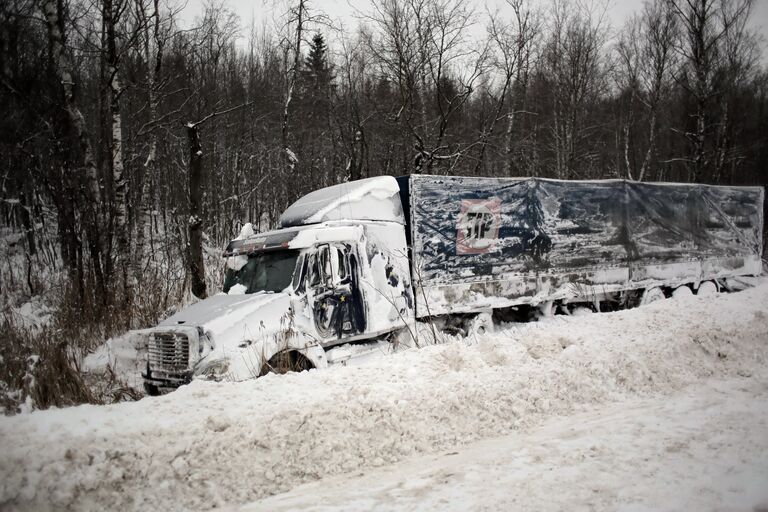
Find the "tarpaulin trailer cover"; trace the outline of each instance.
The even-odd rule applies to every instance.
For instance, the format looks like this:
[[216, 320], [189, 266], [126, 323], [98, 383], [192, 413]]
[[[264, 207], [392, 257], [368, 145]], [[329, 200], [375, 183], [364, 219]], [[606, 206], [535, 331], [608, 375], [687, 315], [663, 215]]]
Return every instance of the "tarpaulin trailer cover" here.
[[413, 175], [400, 182], [413, 251], [412, 272], [416, 290], [418, 316], [477, 311], [520, 304], [535, 304], [558, 299], [589, 299], [590, 295], [661, 285], [672, 286], [714, 278], [759, 274], [761, 267], [764, 189], [760, 187], [713, 186], [690, 184], [640, 183], [622, 180], [568, 181], [541, 179], [486, 178]]

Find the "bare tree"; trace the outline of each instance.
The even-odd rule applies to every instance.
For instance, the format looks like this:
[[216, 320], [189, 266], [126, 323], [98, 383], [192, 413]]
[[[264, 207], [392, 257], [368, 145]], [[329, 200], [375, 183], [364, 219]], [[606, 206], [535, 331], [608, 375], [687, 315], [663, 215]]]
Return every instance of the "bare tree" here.
[[189, 168], [188, 179], [189, 201], [189, 219], [188, 224], [189, 236], [188, 267], [191, 280], [191, 291], [195, 297], [202, 299], [207, 297], [207, 287], [205, 279], [205, 269], [203, 255], [203, 226], [202, 199], [204, 187], [203, 172], [203, 152], [199, 134], [199, 127], [206, 119], [196, 122], [191, 122], [186, 125], [189, 150]]
[[[483, 161], [489, 137], [493, 132], [497, 122], [505, 117], [507, 121], [504, 142], [504, 150], [507, 172], [512, 175], [516, 166], [516, 160], [513, 156], [514, 146], [516, 116], [523, 110], [529, 82], [531, 62], [534, 45], [541, 32], [541, 21], [540, 12], [532, 9], [527, 0], [507, 0], [507, 4], [512, 8], [513, 19], [510, 25], [505, 24], [499, 20], [499, 12], [489, 14], [488, 32], [493, 49], [493, 64], [502, 77], [502, 86], [488, 127], [483, 134], [480, 157], [475, 169], [477, 174]], [[506, 104], [506, 115], [502, 115]]]
[[[102, 0], [102, 19], [106, 44], [105, 59], [106, 64], [107, 92], [111, 128], [109, 142], [110, 152], [109, 165], [113, 182], [113, 202], [110, 206], [116, 241], [116, 254], [115, 263], [125, 290], [124, 299], [130, 300], [132, 293], [132, 280], [128, 273], [131, 262], [130, 229], [128, 222], [128, 182], [126, 178], [123, 153], [123, 127], [120, 100], [122, 90], [119, 74], [120, 57], [117, 45], [117, 31], [128, 4], [123, 0]], [[111, 262], [107, 262], [108, 275], [111, 274]]]
[[200, 127], [217, 116], [227, 115], [251, 104], [253, 102], [248, 102], [220, 111], [215, 111], [195, 122], [188, 122], [186, 126], [189, 157], [188, 189], [189, 193], [189, 219], [188, 223], [189, 239], [188, 261], [191, 280], [191, 292], [200, 299], [207, 297], [207, 287], [205, 279], [205, 270], [203, 254], [203, 217], [202, 206], [205, 187], [203, 164], [203, 158], [204, 154], [200, 138]]
[[550, 17], [549, 37], [544, 49], [543, 70], [550, 86], [553, 100], [552, 147], [555, 156], [554, 167], [556, 177], [563, 179], [579, 176], [579, 164], [588, 156], [588, 146], [584, 143], [595, 127], [584, 123], [588, 106], [594, 103], [604, 91], [606, 76], [603, 49], [606, 39], [605, 5], [586, 5], [566, 0], [553, 0]]
[[[106, 288], [101, 265], [102, 246], [101, 223], [98, 213], [102, 200], [99, 182], [99, 174], [94, 155], [93, 147], [86, 122], [77, 102], [75, 82], [72, 64], [66, 49], [66, 36], [63, 1], [59, 0], [41, 0], [40, 6], [45, 18], [52, 65], [62, 92], [63, 108], [65, 112], [69, 130], [74, 133], [79, 145], [84, 173], [85, 193], [88, 203], [86, 207], [86, 223], [89, 251], [97, 282], [102, 297], [106, 297]], [[76, 177], [73, 181], [79, 181]]]
[[617, 44], [617, 54], [619, 58], [619, 64], [616, 68], [614, 74], [620, 90], [628, 92], [627, 107], [622, 129], [624, 165], [627, 179], [634, 180], [632, 159], [630, 155], [631, 147], [631, 130], [634, 123], [635, 105], [639, 97], [642, 93], [640, 89], [640, 70], [642, 57], [640, 46], [641, 21], [638, 15], [634, 15], [625, 23]]
[[346, 162], [345, 169], [349, 180], [361, 179], [367, 166], [368, 154], [368, 145], [366, 141], [366, 123], [374, 113], [366, 113], [365, 88], [369, 73], [370, 60], [365, 49], [362, 35], [353, 42], [340, 30], [341, 57], [340, 74], [341, 88], [335, 89], [336, 103], [341, 106], [333, 111], [334, 118], [338, 126], [339, 136], [346, 153]]
[[[159, 6], [159, 0], [152, 0], [152, 13], [148, 15], [148, 10], [145, 0], [136, 0], [136, 16], [140, 27], [143, 33], [140, 39], [142, 46], [141, 50], [147, 67], [146, 78], [147, 104], [149, 113], [146, 133], [149, 137], [149, 141], [146, 160], [143, 165], [143, 171], [138, 180], [139, 190], [136, 226], [135, 249], [133, 261], [133, 278], [139, 280], [143, 272], [143, 261], [145, 249], [145, 233], [147, 229], [151, 229], [151, 220], [152, 202], [150, 198], [150, 188], [155, 176], [158, 152], [159, 93], [162, 86], [162, 66], [168, 30], [163, 30], [163, 21]], [[139, 130], [143, 135], [145, 131]]]
[[436, 161], [455, 161], [465, 155], [466, 150], [476, 145], [476, 140], [452, 149], [444, 140], [459, 111], [472, 95], [475, 83], [486, 67], [487, 47], [475, 48], [466, 37], [467, 30], [474, 22], [474, 13], [465, 0], [428, 1], [424, 0], [373, 0], [373, 13], [364, 16], [378, 29], [378, 33], [368, 35], [368, 47], [391, 81], [396, 84], [400, 102], [395, 118], [404, 124], [411, 136], [415, 151], [414, 172], [431, 171]]
[[427, 37], [431, 28], [426, 19], [426, 2], [422, 0], [375, 0], [372, 4], [373, 12], [363, 15], [365, 20], [371, 23], [375, 29], [364, 34], [368, 48], [389, 81], [395, 85], [399, 102], [393, 119], [407, 129], [413, 145], [419, 138], [424, 141], [428, 128], [424, 87], [426, 80]]
[[743, 159], [743, 155], [735, 148], [740, 146], [732, 133], [738, 124], [734, 122], [734, 108], [738, 96], [752, 80], [759, 60], [759, 40], [758, 35], [748, 29], [747, 24], [751, 4], [746, 5], [732, 2], [723, 4], [721, 8], [722, 18], [731, 21], [725, 25], [720, 54], [721, 58], [718, 69], [720, 94], [719, 99], [720, 120], [717, 124], [715, 147], [716, 157], [713, 181], [718, 182], [723, 177], [727, 163], [731, 165], [731, 171]]
[[713, 166], [713, 153], [710, 142], [716, 121], [711, 118], [710, 107], [715, 97], [719, 92], [716, 74], [723, 57], [723, 49], [724, 41], [729, 34], [743, 30], [745, 20], [751, 11], [753, 0], [668, 0], [670, 7], [674, 12], [681, 30], [681, 37], [675, 47], [683, 62], [683, 66], [677, 77], [678, 82], [693, 98], [695, 103], [694, 124], [692, 130], [681, 130], [690, 142], [692, 147], [689, 162], [689, 180], [699, 182], [705, 170], [711, 171]]
[[301, 53], [302, 39], [309, 16], [307, 12], [307, 0], [298, 0], [297, 6], [291, 9], [288, 24], [295, 23], [295, 29], [293, 42], [290, 49], [293, 55], [292, 65], [287, 69], [288, 73], [287, 80], [284, 104], [281, 137], [282, 135], [282, 148], [287, 166], [286, 169], [293, 169], [296, 162], [296, 152], [290, 149], [289, 139], [290, 133], [290, 121], [291, 105], [296, 87], [297, 80], [301, 61]]
[[645, 90], [645, 95], [643, 101], [648, 113], [648, 139], [646, 151], [637, 178], [641, 182], [646, 176], [650, 168], [653, 156], [656, 152], [659, 110], [664, 97], [669, 94], [671, 76], [675, 61], [673, 50], [673, 46], [678, 36], [676, 21], [673, 13], [668, 7], [664, 0], [656, 0], [645, 4], [642, 14], [642, 28], [639, 37], [641, 42], [640, 67], [640, 78]]

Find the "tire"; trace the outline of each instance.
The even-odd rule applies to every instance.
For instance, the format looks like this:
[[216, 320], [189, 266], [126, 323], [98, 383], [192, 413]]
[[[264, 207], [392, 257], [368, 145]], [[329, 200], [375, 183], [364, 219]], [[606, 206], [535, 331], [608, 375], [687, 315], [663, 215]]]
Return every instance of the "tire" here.
[[672, 296], [675, 298], [685, 297], [692, 296], [693, 292], [688, 285], [682, 285], [677, 288], [672, 292]]
[[161, 394], [158, 387], [156, 385], [145, 382], [144, 382], [143, 386], [145, 391], [146, 396], [158, 396]]
[[581, 316], [590, 315], [596, 312], [592, 308], [582, 305], [575, 305], [570, 311], [570, 316]]
[[666, 297], [662, 289], [658, 287], [653, 287], [644, 290], [639, 304], [640, 306], [646, 305], [665, 299]]
[[269, 373], [282, 374], [290, 372], [300, 372], [314, 368], [314, 366], [308, 358], [296, 350], [282, 351], [275, 354], [266, 362], [262, 365], [259, 376], [263, 376]]
[[714, 295], [718, 293], [718, 289], [716, 284], [711, 281], [703, 281], [699, 286], [697, 291], [697, 295], [704, 296]]
[[396, 350], [402, 347], [405, 348], [413, 348], [418, 346], [418, 340], [413, 336], [416, 336], [416, 325], [399, 329], [389, 334], [386, 338], [391, 344], [394, 349]]
[[536, 309], [536, 319], [538, 320], [552, 317], [555, 313], [556, 307], [554, 301], [547, 301], [539, 304]]
[[467, 332], [467, 336], [480, 336], [491, 333], [494, 329], [493, 319], [491, 313], [484, 312], [478, 314], [470, 320]]

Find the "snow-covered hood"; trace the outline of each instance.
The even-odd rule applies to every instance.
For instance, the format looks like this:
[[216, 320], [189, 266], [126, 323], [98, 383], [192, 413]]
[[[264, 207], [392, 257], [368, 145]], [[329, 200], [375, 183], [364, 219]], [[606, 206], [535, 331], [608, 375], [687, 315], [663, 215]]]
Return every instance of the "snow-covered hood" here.
[[290, 296], [286, 293], [263, 293], [236, 295], [218, 294], [190, 306], [170, 317], [159, 324], [158, 328], [185, 326], [201, 327], [203, 332], [212, 337], [215, 344], [219, 346], [224, 345], [238, 344], [246, 340], [254, 341], [260, 338], [274, 333], [287, 323], [285, 317], [290, 308]]

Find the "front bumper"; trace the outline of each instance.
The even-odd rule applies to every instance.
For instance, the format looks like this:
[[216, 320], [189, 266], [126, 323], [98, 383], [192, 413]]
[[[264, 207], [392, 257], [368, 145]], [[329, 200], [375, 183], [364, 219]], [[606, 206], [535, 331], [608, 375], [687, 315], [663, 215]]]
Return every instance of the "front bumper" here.
[[144, 380], [144, 387], [148, 394], [153, 394], [166, 393], [174, 390], [181, 386], [191, 382], [193, 374], [193, 370], [181, 372], [167, 372], [156, 370], [151, 370], [148, 362], [145, 371], [141, 374]]

